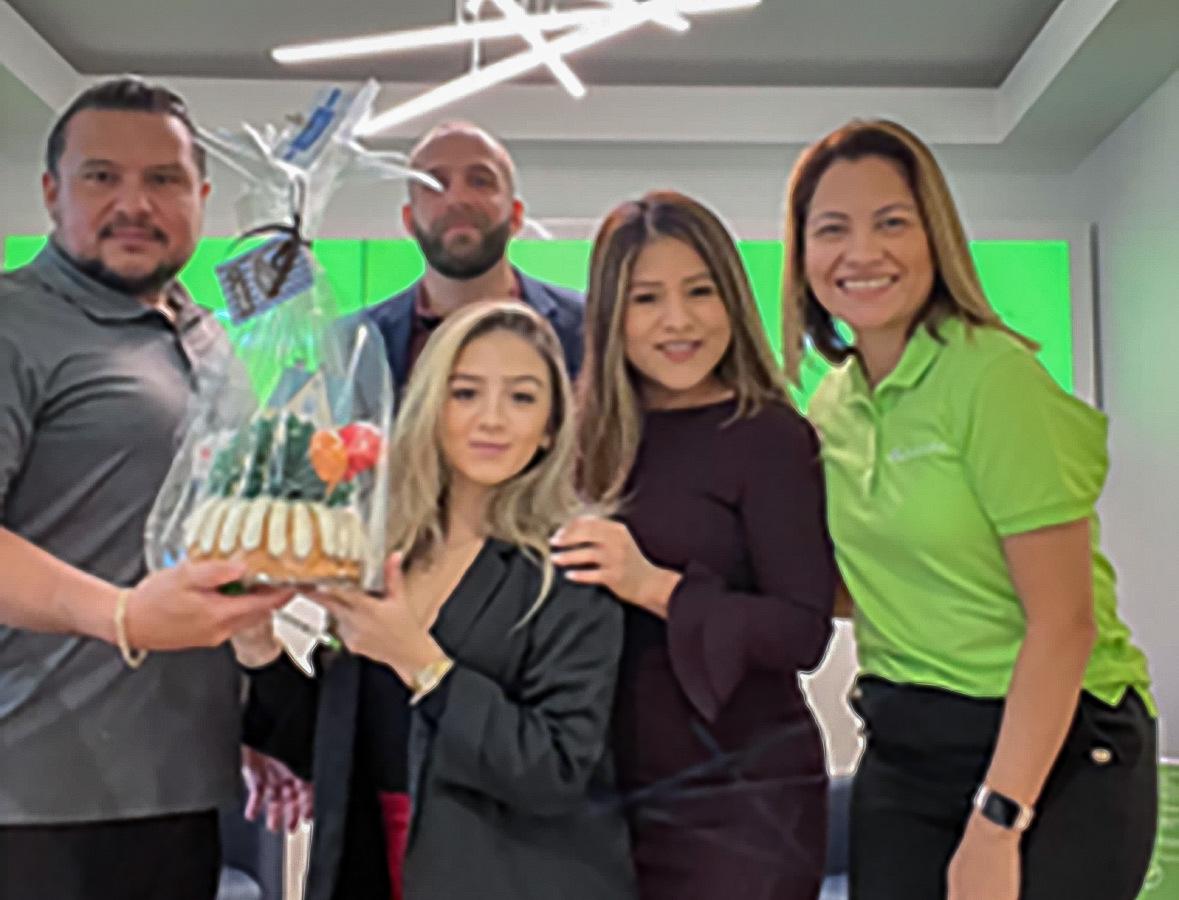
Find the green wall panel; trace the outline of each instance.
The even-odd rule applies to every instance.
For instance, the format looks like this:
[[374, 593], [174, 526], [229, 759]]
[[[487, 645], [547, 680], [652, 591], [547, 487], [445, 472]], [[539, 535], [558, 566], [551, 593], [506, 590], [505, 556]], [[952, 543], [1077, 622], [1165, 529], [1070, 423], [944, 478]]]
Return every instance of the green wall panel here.
[[365, 263], [363, 279], [363, 296], [365, 306], [378, 303], [403, 290], [421, 277], [425, 270], [425, 261], [415, 242], [403, 239], [399, 240], [375, 240], [365, 241]]
[[[1042, 344], [1041, 359], [1054, 378], [1070, 392], [1073, 388], [1072, 310], [1069, 283], [1069, 249], [1066, 241], [977, 241], [970, 245], [987, 295], [1006, 323]], [[315, 241], [313, 250], [332, 282], [341, 315], [378, 303], [413, 283], [424, 272], [425, 264], [417, 245], [411, 240], [357, 240], [335, 239]], [[513, 263], [530, 275], [579, 290], [586, 288], [591, 242], [520, 240], [512, 242], [508, 252]], [[741, 241], [739, 247], [771, 345], [780, 354], [781, 340], [780, 288], [782, 271], [782, 243], [777, 241]], [[212, 270], [227, 257], [233, 245], [232, 238], [212, 237], [204, 239], [180, 276], [199, 304], [218, 311], [224, 305]], [[26, 264], [43, 247], [44, 236], [10, 236], [5, 239], [4, 258], [7, 269]], [[828, 367], [813, 353], [804, 362], [799, 400], [804, 405]]]
[[509, 258], [514, 265], [536, 278], [583, 292], [587, 285], [592, 243], [588, 241], [558, 240], [551, 241], [529, 240], [518, 240], [509, 245]]

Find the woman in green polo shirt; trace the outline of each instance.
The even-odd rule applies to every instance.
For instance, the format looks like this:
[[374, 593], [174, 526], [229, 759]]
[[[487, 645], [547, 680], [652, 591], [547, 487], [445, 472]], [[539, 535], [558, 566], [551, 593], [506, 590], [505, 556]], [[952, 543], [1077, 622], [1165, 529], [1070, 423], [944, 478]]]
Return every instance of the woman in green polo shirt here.
[[[803, 153], [792, 175], [787, 196], [785, 308], [787, 363], [796, 377], [805, 338], [836, 366], [811, 401], [810, 416], [822, 436], [831, 532], [854, 615], [861, 671], [852, 699], [865, 725], [867, 747], [852, 790], [852, 900], [1133, 900], [1147, 870], [1156, 828], [1156, 732], [1146, 661], [1116, 611], [1114, 572], [1099, 548], [1095, 508], [1107, 471], [1105, 417], [1060, 389], [1034, 358], [1035, 345], [1003, 325], [983, 295], [952, 199], [930, 150], [904, 128], [888, 122], [855, 122], [833, 133]], [[835, 327], [837, 319], [851, 328], [852, 343]]]

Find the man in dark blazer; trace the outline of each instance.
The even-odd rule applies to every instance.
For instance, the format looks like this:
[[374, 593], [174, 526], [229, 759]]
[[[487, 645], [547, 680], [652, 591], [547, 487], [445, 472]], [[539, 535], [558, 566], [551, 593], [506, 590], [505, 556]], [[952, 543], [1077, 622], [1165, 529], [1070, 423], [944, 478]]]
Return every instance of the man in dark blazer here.
[[428, 264], [424, 276], [408, 289], [363, 313], [383, 336], [396, 389], [403, 390], [414, 363], [435, 327], [447, 316], [473, 301], [514, 297], [548, 318], [560, 339], [571, 376], [577, 377], [582, 355], [583, 303], [578, 293], [531, 278], [513, 267], [506, 257], [507, 244], [524, 226], [524, 206], [518, 195], [515, 164], [501, 143], [481, 128], [468, 123], [452, 122], [436, 126], [419, 141], [410, 155], [410, 165], [433, 176], [442, 186], [441, 192], [411, 181], [408, 199], [402, 209], [402, 224], [417, 242]]

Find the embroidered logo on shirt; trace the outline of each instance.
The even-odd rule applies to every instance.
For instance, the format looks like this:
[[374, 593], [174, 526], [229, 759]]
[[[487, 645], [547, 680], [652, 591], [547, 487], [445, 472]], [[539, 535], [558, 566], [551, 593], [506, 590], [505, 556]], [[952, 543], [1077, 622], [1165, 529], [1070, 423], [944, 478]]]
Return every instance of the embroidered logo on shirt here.
[[888, 459], [895, 463], [901, 463], [947, 451], [951, 448], [945, 443], [940, 441], [936, 441], [908, 448], [895, 448], [889, 452]]

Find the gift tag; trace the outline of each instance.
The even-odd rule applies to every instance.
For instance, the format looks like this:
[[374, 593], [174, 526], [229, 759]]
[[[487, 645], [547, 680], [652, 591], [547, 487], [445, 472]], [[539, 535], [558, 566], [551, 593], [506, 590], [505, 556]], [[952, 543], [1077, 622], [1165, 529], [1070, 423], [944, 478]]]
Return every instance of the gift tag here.
[[340, 644], [328, 631], [329, 614], [322, 606], [298, 594], [284, 607], [274, 613], [274, 633], [293, 662], [309, 677], [315, 677], [313, 654], [320, 644], [336, 648]]
[[312, 288], [314, 278], [309, 252], [305, 246], [288, 237], [279, 237], [217, 266], [216, 273], [233, 324], [238, 325]]

